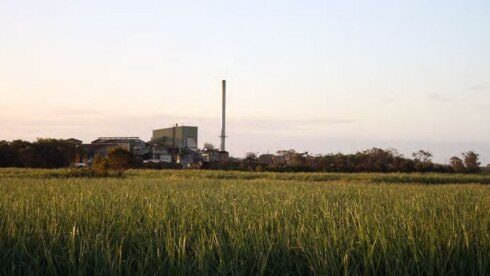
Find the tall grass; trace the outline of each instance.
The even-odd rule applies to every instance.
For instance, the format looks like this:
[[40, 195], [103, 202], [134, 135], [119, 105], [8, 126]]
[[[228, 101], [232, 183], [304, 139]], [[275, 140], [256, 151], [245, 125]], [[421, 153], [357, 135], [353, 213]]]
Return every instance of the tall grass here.
[[[129, 170], [126, 174], [127, 177], [141, 178], [178, 179], [208, 179], [215, 180], [219, 179], [224, 180], [259, 180], [298, 181], [321, 182], [339, 182], [386, 183], [427, 184], [490, 184], [490, 175], [486, 174], [460, 174], [438, 173], [317, 173], [310, 173], [246, 172], [230, 171], [204, 171], [196, 170], [192, 171], [172, 170]], [[85, 171], [78, 169], [38, 169], [0, 168], [0, 178], [66, 178], [86, 177], [90, 175], [83, 172]]]
[[[64, 178], [63, 171], [35, 170], [0, 170], [0, 274], [245, 274], [389, 274], [393, 275], [416, 274], [435, 275], [448, 274], [485, 275], [490, 273], [490, 186], [479, 184], [480, 176], [350, 174], [254, 174], [230, 172], [130, 171], [126, 178]], [[427, 185], [432, 179], [439, 184], [448, 179], [460, 184]]]

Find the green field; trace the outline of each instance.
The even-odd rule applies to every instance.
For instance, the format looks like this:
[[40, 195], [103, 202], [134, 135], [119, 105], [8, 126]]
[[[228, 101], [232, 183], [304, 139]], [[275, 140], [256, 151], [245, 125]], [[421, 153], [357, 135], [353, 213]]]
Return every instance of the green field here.
[[256, 173], [201, 171], [129, 171], [124, 178], [71, 178], [67, 170], [40, 170], [0, 169], [0, 274], [150, 274], [253, 274], [314, 274], [327, 275], [348, 274], [489, 275], [490, 269], [490, 176], [481, 175], [403, 174], [386, 174]]

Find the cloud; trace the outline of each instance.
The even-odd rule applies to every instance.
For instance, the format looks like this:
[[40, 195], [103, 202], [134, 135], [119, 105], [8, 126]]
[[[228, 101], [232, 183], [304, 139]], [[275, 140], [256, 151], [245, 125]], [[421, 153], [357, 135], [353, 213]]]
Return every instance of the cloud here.
[[51, 109], [47, 114], [47, 116], [56, 116], [71, 117], [88, 116], [92, 117], [94, 116], [98, 116], [106, 114], [106, 113], [100, 110], [84, 108], [75, 108], [61, 107], [57, 107], [59, 108]]
[[231, 119], [229, 122], [229, 126], [230, 132], [241, 133], [249, 133], [247, 132], [276, 134], [279, 133], [290, 133], [293, 131], [320, 131], [326, 129], [327, 126], [331, 127], [335, 126], [355, 124], [358, 121], [345, 118], [324, 118], [302, 119], [289, 119], [267, 118], [262, 119], [256, 118], [254, 119]]
[[489, 91], [490, 89], [490, 87], [483, 84], [475, 84], [471, 86], [466, 90], [475, 91]]
[[383, 103], [388, 104], [392, 104], [397, 102], [396, 98], [392, 97], [390, 97], [385, 99], [384, 98]]
[[449, 97], [440, 94], [434, 93], [433, 93], [428, 95], [429, 100], [437, 102], [449, 102], [453, 100], [453, 98]]

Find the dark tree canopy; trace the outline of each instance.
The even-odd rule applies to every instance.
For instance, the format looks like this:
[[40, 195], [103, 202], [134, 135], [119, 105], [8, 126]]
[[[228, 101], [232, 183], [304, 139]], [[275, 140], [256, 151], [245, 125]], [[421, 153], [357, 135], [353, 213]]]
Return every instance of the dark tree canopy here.
[[70, 163], [77, 151], [76, 145], [70, 143], [63, 140], [51, 139], [38, 139], [34, 142], [30, 142], [19, 140], [15, 140], [11, 142], [4, 141], [0, 141], [0, 167], [19, 167], [42, 168], [60, 168], [69, 166]]
[[463, 160], [462, 160], [458, 157], [455, 156], [450, 159], [450, 165], [453, 170], [458, 173], [462, 173], [466, 171], [465, 164], [464, 166]]
[[468, 172], [470, 172], [475, 173], [480, 171], [480, 167], [481, 163], [479, 161], [479, 155], [472, 151], [468, 151], [468, 152], [463, 153], [464, 163]]
[[109, 165], [110, 168], [115, 171], [118, 176], [121, 176], [127, 169], [131, 168], [133, 159], [133, 157], [132, 153], [126, 150], [119, 147], [116, 147], [109, 149], [107, 154], [107, 158]]

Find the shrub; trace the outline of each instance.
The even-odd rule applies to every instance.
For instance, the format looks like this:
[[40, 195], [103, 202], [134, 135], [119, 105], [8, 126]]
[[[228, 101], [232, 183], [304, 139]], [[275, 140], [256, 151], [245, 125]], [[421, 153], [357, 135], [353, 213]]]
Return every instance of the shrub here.
[[131, 168], [133, 157], [132, 153], [126, 150], [119, 147], [116, 147], [109, 149], [107, 155], [107, 161], [109, 165], [109, 168], [113, 170], [118, 176], [122, 176], [122, 175], [127, 169]]
[[96, 176], [107, 176], [109, 171], [109, 163], [107, 159], [107, 158], [104, 157], [99, 155], [96, 155], [92, 164], [90, 168]]

